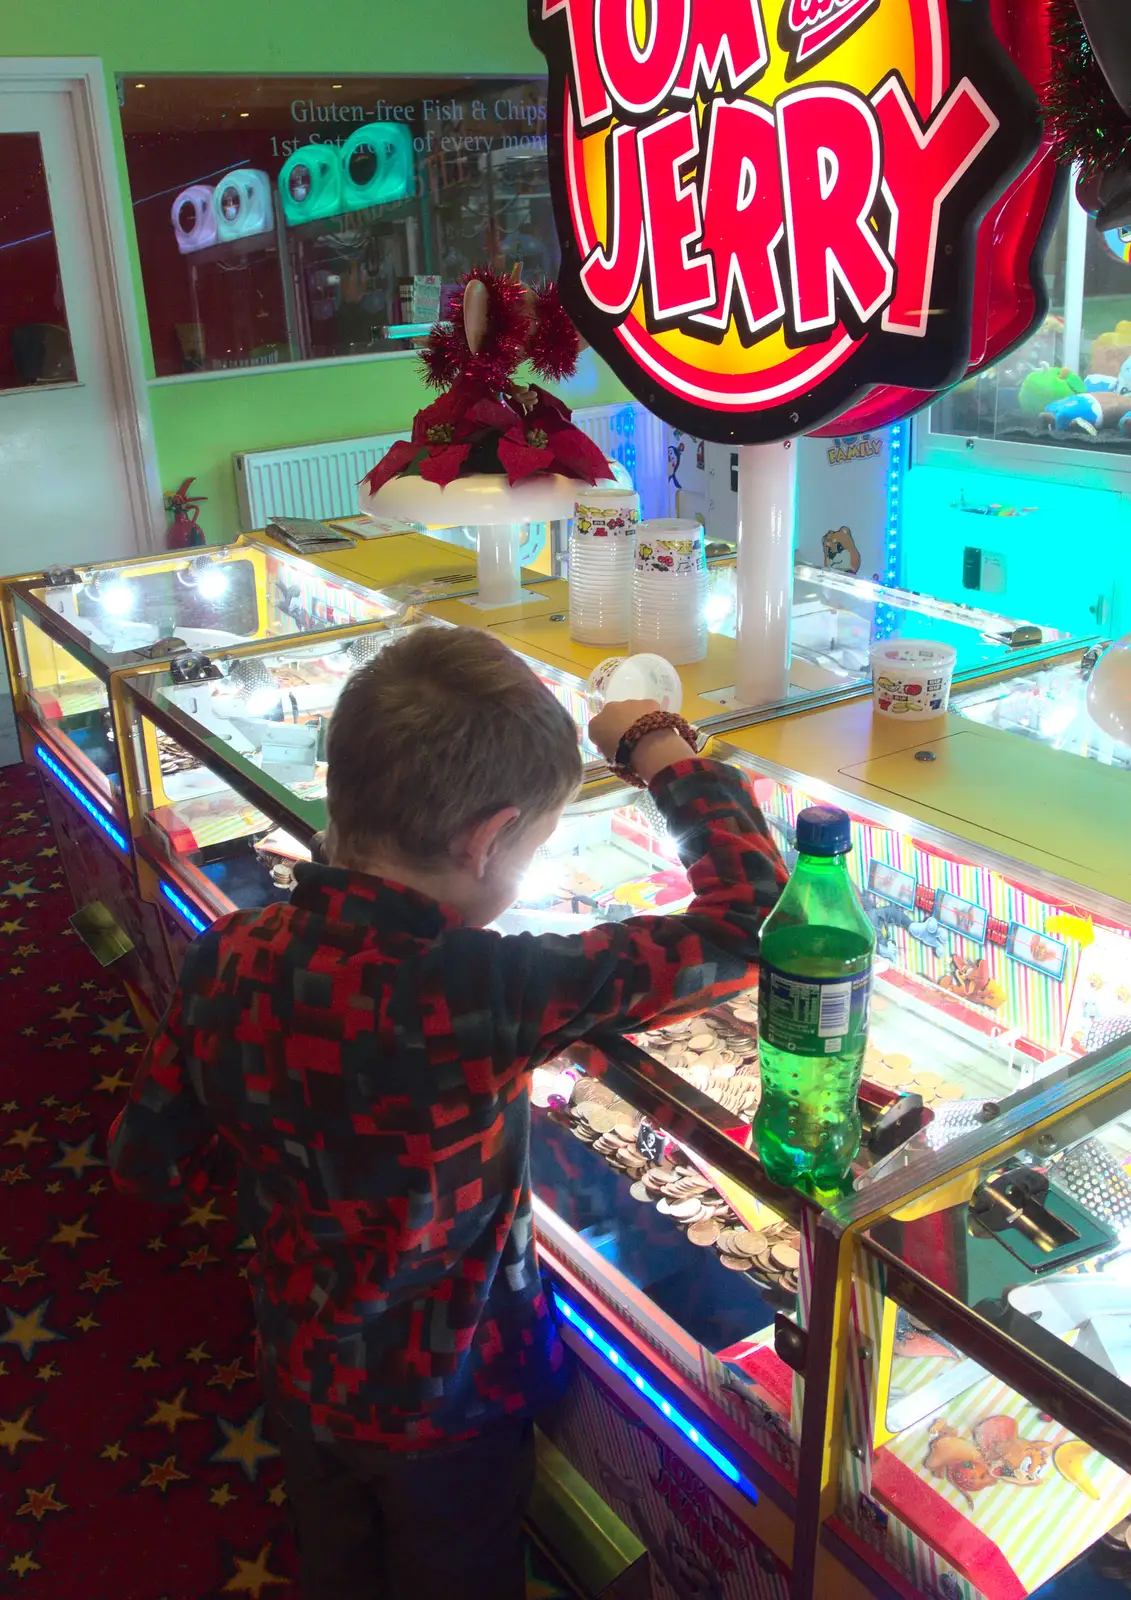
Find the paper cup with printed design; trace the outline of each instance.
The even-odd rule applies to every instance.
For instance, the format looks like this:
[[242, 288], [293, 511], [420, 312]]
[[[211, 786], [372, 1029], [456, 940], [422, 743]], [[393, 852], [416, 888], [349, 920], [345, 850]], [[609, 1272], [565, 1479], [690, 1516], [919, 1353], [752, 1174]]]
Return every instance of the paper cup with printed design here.
[[640, 504], [638, 495], [634, 490], [594, 488], [579, 495], [574, 507], [573, 535], [595, 540], [608, 539], [633, 539], [640, 520]]
[[908, 721], [925, 720], [943, 715], [947, 711], [957, 651], [952, 646], [925, 641], [891, 640], [874, 644], [870, 651], [874, 709], [878, 714]]

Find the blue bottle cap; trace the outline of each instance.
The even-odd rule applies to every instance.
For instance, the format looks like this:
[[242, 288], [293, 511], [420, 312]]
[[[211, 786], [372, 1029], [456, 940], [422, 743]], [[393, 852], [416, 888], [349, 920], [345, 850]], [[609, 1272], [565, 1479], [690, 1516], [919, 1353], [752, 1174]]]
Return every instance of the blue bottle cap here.
[[803, 810], [797, 815], [796, 832], [796, 847], [801, 854], [823, 857], [829, 857], [848, 853], [852, 847], [850, 817], [843, 810], [830, 806], [813, 806]]

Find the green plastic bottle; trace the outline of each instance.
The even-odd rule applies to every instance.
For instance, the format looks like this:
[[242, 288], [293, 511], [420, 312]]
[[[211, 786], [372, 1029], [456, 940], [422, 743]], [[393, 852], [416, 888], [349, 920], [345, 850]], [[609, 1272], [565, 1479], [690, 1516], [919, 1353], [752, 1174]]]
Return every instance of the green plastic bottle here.
[[798, 862], [779, 902], [764, 924], [760, 941], [759, 1040], [761, 1099], [754, 1125], [757, 1148], [767, 1174], [778, 1183], [816, 1194], [841, 1190], [860, 1143], [861, 1129], [857, 1099], [868, 1032], [875, 936], [847, 870], [846, 856], [852, 847], [850, 818], [835, 807], [820, 806], [805, 809], [797, 817]]

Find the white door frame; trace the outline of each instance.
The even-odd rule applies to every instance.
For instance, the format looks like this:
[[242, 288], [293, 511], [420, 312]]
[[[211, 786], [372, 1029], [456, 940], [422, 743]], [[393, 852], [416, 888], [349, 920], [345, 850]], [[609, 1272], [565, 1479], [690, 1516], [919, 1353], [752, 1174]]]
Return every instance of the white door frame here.
[[103, 63], [99, 58], [0, 58], [0, 93], [66, 90], [70, 100], [95, 270], [95, 285], [109, 353], [111, 381], [132, 517], [132, 540], [139, 554], [163, 548], [166, 520], [151, 418], [140, 331], [140, 309], [135, 293]]

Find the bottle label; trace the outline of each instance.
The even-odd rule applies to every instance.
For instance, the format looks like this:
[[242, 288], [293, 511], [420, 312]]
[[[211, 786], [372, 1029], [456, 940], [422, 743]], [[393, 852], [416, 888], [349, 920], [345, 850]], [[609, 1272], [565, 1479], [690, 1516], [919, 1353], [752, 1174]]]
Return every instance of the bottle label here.
[[872, 987], [872, 970], [842, 978], [814, 978], [791, 975], [763, 963], [760, 973], [759, 1002], [759, 1036], [773, 1047], [803, 1056], [831, 1055], [857, 1048], [866, 1043]]

